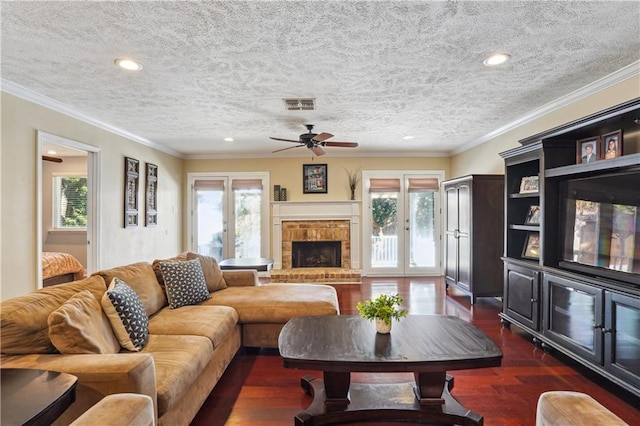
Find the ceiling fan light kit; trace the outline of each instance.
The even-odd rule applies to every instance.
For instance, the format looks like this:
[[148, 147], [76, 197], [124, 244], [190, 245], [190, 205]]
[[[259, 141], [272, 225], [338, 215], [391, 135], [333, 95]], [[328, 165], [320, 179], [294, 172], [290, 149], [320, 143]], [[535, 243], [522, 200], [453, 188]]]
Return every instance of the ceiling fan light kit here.
[[324, 147], [339, 147], [354, 148], [358, 146], [358, 143], [354, 142], [347, 142], [325, 141], [334, 135], [325, 132], [318, 134], [312, 132], [314, 125], [312, 124], [305, 124], [306, 128], [308, 129], [308, 133], [304, 133], [299, 136], [299, 140], [286, 139], [282, 138], [270, 137], [272, 140], [296, 143], [298, 145], [280, 149], [271, 152], [275, 153], [298, 147], [305, 147], [312, 151], [317, 156], [321, 156], [325, 154]]

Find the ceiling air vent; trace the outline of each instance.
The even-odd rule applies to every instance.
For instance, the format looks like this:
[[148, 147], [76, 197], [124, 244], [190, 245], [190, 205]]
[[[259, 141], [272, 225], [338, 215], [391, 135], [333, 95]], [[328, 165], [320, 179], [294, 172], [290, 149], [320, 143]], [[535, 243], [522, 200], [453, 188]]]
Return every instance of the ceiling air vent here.
[[304, 98], [300, 99], [297, 98], [293, 99], [283, 99], [283, 101], [287, 110], [315, 110], [315, 98]]

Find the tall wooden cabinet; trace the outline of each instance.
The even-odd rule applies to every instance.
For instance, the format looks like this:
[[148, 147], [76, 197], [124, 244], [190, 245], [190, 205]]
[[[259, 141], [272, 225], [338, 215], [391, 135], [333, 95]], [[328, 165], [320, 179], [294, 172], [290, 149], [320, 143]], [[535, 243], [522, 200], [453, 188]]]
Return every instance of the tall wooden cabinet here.
[[[505, 325], [515, 324], [533, 336], [534, 343], [559, 351], [639, 397], [640, 394], [640, 98], [522, 140], [521, 146], [502, 153], [505, 163], [505, 209], [503, 310], [500, 315]], [[598, 157], [595, 162], [583, 164], [581, 158], [584, 141], [595, 145]], [[605, 154], [611, 136], [617, 138], [620, 150], [612, 159]], [[531, 211], [538, 211], [538, 218], [531, 220]]]
[[445, 196], [445, 276], [446, 286], [452, 285], [470, 295], [472, 304], [477, 297], [498, 296], [502, 295], [502, 266], [501, 257], [502, 251], [504, 199], [504, 175], [469, 175], [443, 182], [443, 188]]

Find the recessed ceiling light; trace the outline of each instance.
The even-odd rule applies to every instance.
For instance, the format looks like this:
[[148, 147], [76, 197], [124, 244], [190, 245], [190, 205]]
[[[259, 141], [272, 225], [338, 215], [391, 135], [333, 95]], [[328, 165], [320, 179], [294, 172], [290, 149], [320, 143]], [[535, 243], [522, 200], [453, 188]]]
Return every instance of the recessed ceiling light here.
[[233, 142], [234, 140], [234, 138], [229, 137], [225, 137], [223, 140], [227, 142]]
[[53, 155], [57, 154], [58, 153], [54, 150], [50, 150], [46, 152], [48, 153], [46, 154]]
[[508, 59], [509, 61], [510, 56], [508, 53], [502, 52], [492, 54], [483, 61], [484, 65], [489, 66], [496, 66], [505, 63]]
[[116, 65], [124, 69], [132, 71], [138, 71], [142, 69], [142, 65], [130, 59], [120, 58], [119, 58], [114, 61]]
[[414, 138], [414, 136], [408, 135], [406, 136], [404, 136], [403, 139], [405, 140], [409, 140]]

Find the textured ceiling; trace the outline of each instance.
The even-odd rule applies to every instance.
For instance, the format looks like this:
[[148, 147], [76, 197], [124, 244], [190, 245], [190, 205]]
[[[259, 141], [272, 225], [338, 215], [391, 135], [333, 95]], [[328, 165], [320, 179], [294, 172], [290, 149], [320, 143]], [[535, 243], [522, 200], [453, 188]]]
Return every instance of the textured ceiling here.
[[[329, 1], [262, 2], [256, 1], [175, 2], [2, 2], [1, 78], [59, 102], [90, 117], [184, 155], [267, 156], [310, 155], [303, 147], [274, 154], [270, 152], [292, 144], [269, 140], [269, 136], [292, 139], [305, 132], [304, 123], [316, 124], [314, 131], [334, 133], [333, 140], [360, 142], [358, 149], [328, 148], [328, 155], [438, 154], [459, 150], [499, 128], [556, 99], [573, 92], [640, 59], [640, 2], [525, 2]], [[285, 111], [283, 97], [315, 97], [316, 111]], [[512, 61], [495, 68], [484, 67], [482, 60], [493, 51], [509, 51]], [[121, 71], [112, 62], [118, 57], [132, 57], [145, 67], [138, 73]], [[235, 142], [223, 142], [224, 137], [233, 137]]]

